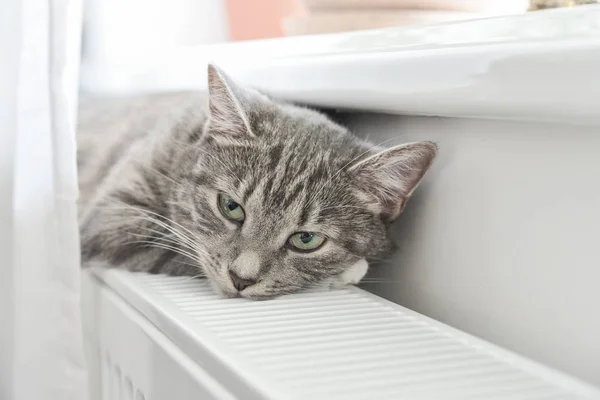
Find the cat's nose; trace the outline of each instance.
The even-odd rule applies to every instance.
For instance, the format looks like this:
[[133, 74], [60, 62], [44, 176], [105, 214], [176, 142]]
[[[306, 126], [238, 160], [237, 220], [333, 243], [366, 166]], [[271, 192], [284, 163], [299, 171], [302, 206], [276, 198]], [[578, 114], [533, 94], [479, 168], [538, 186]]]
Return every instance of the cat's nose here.
[[257, 281], [253, 279], [248, 279], [239, 277], [235, 272], [230, 270], [229, 273], [231, 279], [234, 286], [238, 291], [242, 291], [246, 288], [255, 284]]

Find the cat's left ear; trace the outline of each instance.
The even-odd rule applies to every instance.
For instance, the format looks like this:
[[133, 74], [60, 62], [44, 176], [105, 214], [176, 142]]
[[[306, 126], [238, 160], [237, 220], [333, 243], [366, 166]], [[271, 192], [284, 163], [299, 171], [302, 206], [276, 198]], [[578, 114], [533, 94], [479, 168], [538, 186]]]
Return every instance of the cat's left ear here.
[[390, 221], [396, 219], [402, 211], [408, 199], [430, 168], [437, 153], [437, 147], [434, 143], [425, 141], [400, 145], [384, 150], [365, 159], [352, 166], [348, 170], [355, 176], [355, 183], [360, 191], [367, 197], [367, 201], [373, 202], [378, 211]]
[[209, 63], [208, 70], [209, 106], [210, 118], [209, 122], [212, 131], [216, 133], [220, 136], [235, 140], [247, 137], [254, 137], [249, 111], [251, 107], [252, 103], [259, 94], [240, 87], [220, 69]]

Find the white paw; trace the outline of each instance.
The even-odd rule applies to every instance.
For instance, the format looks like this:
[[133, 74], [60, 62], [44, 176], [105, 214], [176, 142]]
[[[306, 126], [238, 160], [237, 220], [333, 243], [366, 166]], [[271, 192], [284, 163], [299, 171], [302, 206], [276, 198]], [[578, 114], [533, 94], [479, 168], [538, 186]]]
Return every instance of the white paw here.
[[366, 275], [368, 268], [368, 264], [365, 259], [361, 259], [345, 271], [340, 274], [334, 278], [330, 288], [340, 288], [347, 285], [352, 285], [356, 284]]

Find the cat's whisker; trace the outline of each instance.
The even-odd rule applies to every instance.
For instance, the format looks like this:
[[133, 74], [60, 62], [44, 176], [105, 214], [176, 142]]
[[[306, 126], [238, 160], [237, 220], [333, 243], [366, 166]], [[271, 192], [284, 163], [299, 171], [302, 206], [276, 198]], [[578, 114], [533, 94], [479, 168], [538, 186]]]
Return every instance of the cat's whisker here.
[[375, 262], [387, 262], [391, 261], [391, 259], [390, 257], [382, 258], [377, 258], [371, 257], [367, 259], [370, 263]]
[[170, 250], [187, 257], [191, 259], [197, 260], [197, 256], [178, 247], [167, 244], [154, 241], [144, 240], [134, 240], [132, 241], [128, 241], [123, 243], [124, 245], [141, 244], [145, 244]]
[[186, 148], [191, 148], [195, 150], [198, 148], [198, 144], [196, 143], [189, 143], [183, 142], [179, 140], [175, 139], [171, 139], [170, 142], [170, 143], [174, 143], [178, 145], [181, 148], [188, 149]]
[[[152, 222], [168, 230], [179, 238], [187, 243], [191, 246], [195, 247], [194, 239], [198, 241], [200, 239], [192, 232], [186, 228], [169, 218], [155, 212], [137, 207], [132, 206], [122, 203], [124, 209], [128, 209], [143, 214], [138, 217], [142, 218], [146, 218], [147, 221]], [[191, 238], [184, 233], [179, 231], [165, 222], [158, 219], [155, 217], [161, 218], [173, 224], [187, 232], [191, 235]], [[150, 216], [155, 216], [154, 218]]]
[[[160, 248], [165, 250], [169, 250], [186, 257], [201, 264], [201, 260], [196, 256], [192, 254], [174, 246], [170, 246], [166, 244], [162, 244], [157, 242], [139, 240], [141, 241], [131, 241], [123, 243], [123, 245], [140, 244], [145, 244], [149, 247], [153, 247]], [[198, 269], [200, 267], [198, 264]]]
[[145, 169], [158, 175], [168, 180], [173, 183], [178, 187], [181, 183], [168, 176], [154, 168], [148, 165], [142, 161], [141, 160], [133, 159], [132, 161], [136, 162], [137, 164], [138, 165]]
[[381, 279], [373, 278], [364, 278], [359, 281], [362, 283], [389, 283], [387, 282], [395, 283], [399, 283], [406, 282], [405, 280], [397, 279], [393, 279], [379, 278]]
[[163, 219], [173, 224], [182, 229], [191, 235], [193, 238], [198, 239], [195, 235], [196, 234], [173, 220], [165, 216], [152, 211], [135, 207], [131, 206], [128, 206], [131, 208], [146, 214], [150, 214]]
[[184, 265], [191, 266], [195, 268], [200, 268], [202, 267], [198, 264], [200, 263], [194, 263], [186, 262], [181, 260], [173, 259], [175, 260], [171, 260], [171, 262]]
[[193, 251], [198, 251], [204, 254], [204, 250], [195, 245], [194, 242], [192, 246], [190, 243], [182, 242], [176, 234], [175, 237], [169, 237], [169, 232], [163, 232], [153, 229], [146, 227], [138, 227], [150, 232], [155, 233], [160, 236], [145, 235], [130, 233], [131, 235], [145, 236], [148, 238], [153, 238], [161, 240], [165, 240], [166, 237], [168, 241], [175, 243]]
[[171, 227], [162, 221], [143, 215], [139, 215], [132, 217], [153, 223], [167, 230], [175, 236], [169, 239], [165, 239], [166, 233], [151, 229], [151, 228], [141, 226], [137, 228], [156, 233], [161, 236], [154, 236], [135, 234], [128, 232], [128, 234], [135, 236], [146, 236], [150, 239], [160, 240], [171, 243], [173, 245], [181, 247], [186, 250], [204, 255], [208, 255], [206, 251], [200, 248], [190, 239], [185, 235]]
[[207, 276], [203, 273], [201, 274], [199, 274], [191, 276], [186, 279], [183, 280], [183, 282], [187, 282], [192, 280], [194, 279], [206, 277]]
[[[195, 251], [196, 249], [188, 246], [175, 239], [172, 239], [164, 237], [160, 237], [149, 235], [139, 234], [132, 232], [127, 232], [129, 235], [141, 238], [152, 240], [159, 242], [165, 242], [176, 246], [180, 246], [186, 249], [191, 251]], [[150, 230], [150, 231], [154, 232], [158, 232], [160, 231]]]
[[[159, 237], [149, 236], [147, 237], [156, 240], [154, 241], [164, 242], [168, 243], [173, 246], [178, 247], [187, 252], [192, 252], [192, 254], [195, 254], [207, 256], [209, 254], [205, 250], [195, 245], [189, 245], [181, 240], [176, 236], [171, 236], [165, 239], [165, 236]], [[140, 236], [146, 236], [148, 235], [137, 235]], [[153, 231], [155, 230], [150, 230]], [[154, 231], [157, 232], [159, 231]]]
[[165, 223], [159, 220], [147, 217], [148, 216], [137, 216], [136, 218], [150, 222], [162, 227], [167, 230], [175, 236], [179, 240], [182, 245], [185, 244], [189, 248], [195, 249], [195, 245], [192, 239], [191, 239], [184, 234], [178, 231], [172, 227]]

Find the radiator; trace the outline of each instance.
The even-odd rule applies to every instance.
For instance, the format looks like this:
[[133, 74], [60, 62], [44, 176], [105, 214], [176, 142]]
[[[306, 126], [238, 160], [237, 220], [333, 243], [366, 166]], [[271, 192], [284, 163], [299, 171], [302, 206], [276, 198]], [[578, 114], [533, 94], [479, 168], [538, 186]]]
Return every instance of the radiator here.
[[312, 291], [260, 302], [238, 299], [221, 299], [204, 280], [107, 270], [84, 273], [84, 323], [93, 400], [299, 399], [412, 399], [509, 399], [513, 400], [572, 399], [600, 399], [600, 391], [584, 383], [354, 287], [335, 291]]

